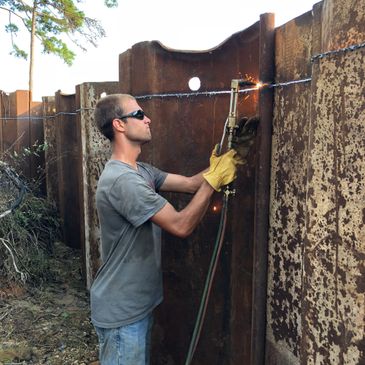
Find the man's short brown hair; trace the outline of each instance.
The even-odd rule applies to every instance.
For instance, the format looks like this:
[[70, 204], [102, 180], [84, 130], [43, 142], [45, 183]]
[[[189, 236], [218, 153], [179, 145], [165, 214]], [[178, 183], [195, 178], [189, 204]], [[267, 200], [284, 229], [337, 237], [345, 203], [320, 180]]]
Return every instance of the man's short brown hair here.
[[114, 132], [112, 123], [114, 119], [118, 118], [124, 114], [123, 105], [123, 101], [126, 99], [135, 99], [134, 97], [128, 94], [111, 94], [100, 99], [97, 103], [95, 108], [94, 115], [95, 121], [98, 128], [103, 135], [111, 141], [115, 140], [114, 139]]

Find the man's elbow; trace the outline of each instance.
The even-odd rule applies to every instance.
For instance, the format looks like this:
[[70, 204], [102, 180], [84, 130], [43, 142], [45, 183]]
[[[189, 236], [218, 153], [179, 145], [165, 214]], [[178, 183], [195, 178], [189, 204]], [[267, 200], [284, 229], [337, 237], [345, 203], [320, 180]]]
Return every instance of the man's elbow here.
[[178, 232], [176, 235], [177, 237], [185, 239], [186, 238], [190, 236], [192, 232], [193, 231], [180, 231], [182, 232]]
[[193, 231], [193, 227], [189, 227], [184, 225], [177, 225], [174, 230], [175, 231], [170, 233], [172, 233], [176, 236], [180, 238], [186, 238], [191, 235]]

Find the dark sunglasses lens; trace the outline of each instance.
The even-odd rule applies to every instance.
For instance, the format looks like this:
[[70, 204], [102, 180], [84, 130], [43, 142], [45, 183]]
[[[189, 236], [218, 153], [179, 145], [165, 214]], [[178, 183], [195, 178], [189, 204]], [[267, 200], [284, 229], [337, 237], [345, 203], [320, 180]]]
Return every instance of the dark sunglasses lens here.
[[134, 117], [140, 120], [143, 120], [145, 115], [143, 111], [142, 110], [138, 110], [134, 113]]

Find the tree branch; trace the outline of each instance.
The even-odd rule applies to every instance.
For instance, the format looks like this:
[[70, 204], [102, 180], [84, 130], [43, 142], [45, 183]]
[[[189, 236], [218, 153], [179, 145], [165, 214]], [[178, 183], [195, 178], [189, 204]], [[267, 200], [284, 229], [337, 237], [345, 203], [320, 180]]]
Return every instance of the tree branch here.
[[22, 20], [24, 24], [24, 18], [15, 12], [7, 8], [0, 6], [0, 9], [7, 11], [12, 14], [16, 16]]

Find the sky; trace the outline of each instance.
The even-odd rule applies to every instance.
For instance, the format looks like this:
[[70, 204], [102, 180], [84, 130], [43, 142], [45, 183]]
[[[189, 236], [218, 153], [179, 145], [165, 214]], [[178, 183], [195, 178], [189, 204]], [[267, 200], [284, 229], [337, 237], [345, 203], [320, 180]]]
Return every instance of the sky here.
[[[83, 0], [80, 6], [88, 16], [99, 20], [106, 32], [106, 37], [99, 40], [97, 48], [90, 46], [86, 52], [70, 46], [78, 54], [72, 66], [68, 66], [56, 56], [42, 54], [40, 45], [36, 44], [33, 100], [41, 102], [42, 96], [50, 96], [59, 90], [64, 93], [71, 94], [75, 92], [75, 86], [84, 82], [118, 81], [118, 56], [138, 42], [156, 40], [170, 48], [182, 50], [207, 50], [217, 46], [233, 34], [247, 28], [259, 20], [261, 13], [275, 13], [275, 27], [279, 26], [304, 13], [312, 10], [313, 5], [319, 1], [311, 0], [193, 0], [176, 1], [162, 0], [120, 0], [117, 8], [110, 9], [105, 7], [102, 0]], [[9, 16], [0, 10], [1, 45], [0, 50], [0, 90], [9, 92], [28, 89], [28, 62], [9, 55], [11, 49], [10, 36], [3, 30]], [[25, 48], [29, 48], [29, 34], [21, 31], [15, 41]]]

